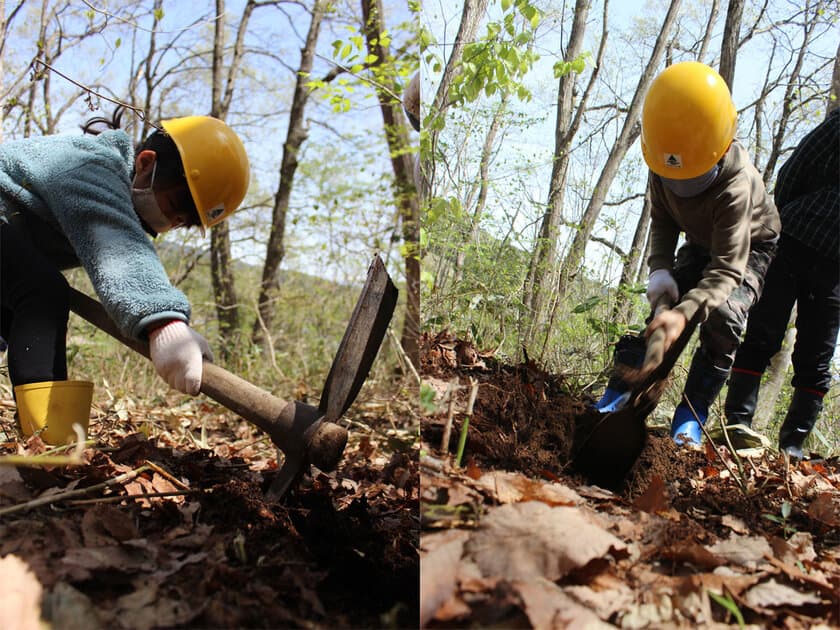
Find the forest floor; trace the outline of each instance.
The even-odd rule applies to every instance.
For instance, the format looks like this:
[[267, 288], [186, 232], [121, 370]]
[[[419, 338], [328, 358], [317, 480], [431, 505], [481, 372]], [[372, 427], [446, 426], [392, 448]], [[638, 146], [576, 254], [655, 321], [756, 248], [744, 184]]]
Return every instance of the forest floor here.
[[[726, 448], [679, 449], [664, 432], [651, 431], [642, 455], [626, 477], [609, 490], [592, 484], [569, 467], [576, 425], [587, 416], [586, 402], [570, 395], [562, 377], [548, 374], [533, 364], [505, 365], [446, 333], [424, 337], [422, 377], [436, 392], [436, 401], [427, 401], [421, 424], [421, 627], [475, 627], [532, 628], [599, 627], [840, 627], [840, 465], [837, 458], [787, 462], [773, 450], [733, 456]], [[470, 415], [462, 465], [454, 466], [463, 419]], [[449, 442], [441, 447], [448, 418], [453, 419]]]
[[[227, 410], [199, 399], [174, 399], [152, 406], [123, 397], [95, 406], [90, 433], [96, 445], [83, 451], [79, 465], [44, 467], [0, 466], [0, 627], [37, 628], [39, 616], [55, 628], [127, 628], [362, 628], [416, 627], [419, 607], [418, 580], [419, 510], [417, 417], [403, 400], [391, 399], [357, 403], [350, 411], [350, 440], [338, 469], [328, 474], [316, 471], [279, 502], [267, 501], [265, 492], [277, 474], [277, 452], [265, 436]], [[26, 442], [15, 438], [12, 400], [0, 401], [0, 419], [9, 439], [0, 446], [0, 455], [36, 455], [45, 449], [37, 436]]]

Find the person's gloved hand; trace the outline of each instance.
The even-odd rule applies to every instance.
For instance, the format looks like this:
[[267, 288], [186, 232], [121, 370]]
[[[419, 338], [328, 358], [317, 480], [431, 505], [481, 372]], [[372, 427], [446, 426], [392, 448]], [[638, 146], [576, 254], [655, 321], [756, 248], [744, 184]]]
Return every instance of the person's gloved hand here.
[[663, 269], [659, 269], [650, 273], [646, 295], [652, 309], [662, 295], [667, 295], [670, 299], [670, 304], [677, 304], [679, 297], [679, 290], [676, 282], [670, 271]]
[[172, 388], [194, 396], [199, 392], [202, 376], [202, 358], [213, 360], [212, 352], [206, 340], [182, 321], [175, 320], [149, 332], [149, 344], [150, 356], [157, 372]]

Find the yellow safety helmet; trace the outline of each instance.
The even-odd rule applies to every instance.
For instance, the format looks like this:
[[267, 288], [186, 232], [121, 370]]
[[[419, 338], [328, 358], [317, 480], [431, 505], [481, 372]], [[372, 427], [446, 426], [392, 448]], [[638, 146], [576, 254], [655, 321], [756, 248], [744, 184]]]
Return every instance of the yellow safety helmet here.
[[700, 62], [689, 61], [672, 64], [655, 78], [645, 98], [642, 115], [641, 148], [646, 163], [654, 173], [667, 178], [681, 180], [697, 177], [709, 171], [723, 156], [735, 135], [737, 113], [728, 88], [724, 80], [714, 69]]
[[161, 126], [173, 140], [180, 154], [189, 188], [203, 227], [210, 228], [223, 221], [236, 210], [246, 195], [250, 180], [249, 162], [243, 143], [234, 131], [221, 120], [207, 116], [190, 116], [161, 121]]

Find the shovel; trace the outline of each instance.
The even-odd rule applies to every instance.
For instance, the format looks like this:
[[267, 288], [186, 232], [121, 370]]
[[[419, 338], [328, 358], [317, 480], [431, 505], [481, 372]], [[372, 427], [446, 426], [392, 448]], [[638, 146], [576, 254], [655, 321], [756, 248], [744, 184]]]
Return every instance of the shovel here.
[[[667, 384], [667, 378], [700, 321], [701, 308], [698, 311], [668, 350], [664, 351], [665, 331], [661, 327], [652, 332], [647, 341], [645, 358], [626, 400], [618, 409], [599, 416], [591, 430], [586, 432], [581, 439], [576, 439], [577, 447], [573, 449], [572, 466], [597, 484], [613, 488], [625, 477], [644, 449], [647, 437], [646, 418], [655, 408]], [[655, 307], [655, 315], [670, 307], [667, 303], [660, 302]]]
[[[210, 362], [204, 361], [200, 391], [264, 431], [284, 454], [284, 463], [267, 494], [269, 499], [278, 500], [308, 471], [310, 463], [325, 471], [332, 471], [341, 459], [347, 440], [347, 430], [335, 423], [351, 405], [368, 375], [394, 311], [398, 293], [378, 254], [370, 265], [366, 281], [327, 377], [318, 407], [294, 401], [287, 402]], [[123, 336], [99, 302], [72, 288], [70, 292], [70, 308], [78, 315], [144, 356], [149, 357], [148, 344]]]

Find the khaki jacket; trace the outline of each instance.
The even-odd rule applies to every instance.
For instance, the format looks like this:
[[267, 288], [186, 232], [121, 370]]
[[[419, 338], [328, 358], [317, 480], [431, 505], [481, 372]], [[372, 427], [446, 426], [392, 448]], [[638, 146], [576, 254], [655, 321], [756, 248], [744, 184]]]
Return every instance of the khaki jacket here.
[[673, 270], [675, 252], [680, 232], [685, 232], [687, 241], [708, 250], [711, 259], [700, 282], [683, 296], [676, 308], [690, 320], [704, 302], [702, 321], [712, 311], [725, 301], [742, 280], [750, 249], [757, 244], [778, 239], [781, 228], [779, 214], [771, 197], [766, 191], [761, 175], [753, 165], [744, 147], [735, 140], [721, 161], [721, 170], [711, 187], [696, 197], [679, 198], [664, 186], [659, 176], [651, 173], [649, 177], [652, 208], [651, 213], [651, 252], [648, 262], [650, 271], [661, 269]]

